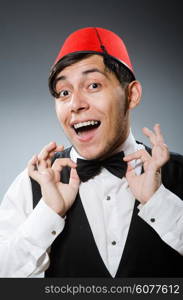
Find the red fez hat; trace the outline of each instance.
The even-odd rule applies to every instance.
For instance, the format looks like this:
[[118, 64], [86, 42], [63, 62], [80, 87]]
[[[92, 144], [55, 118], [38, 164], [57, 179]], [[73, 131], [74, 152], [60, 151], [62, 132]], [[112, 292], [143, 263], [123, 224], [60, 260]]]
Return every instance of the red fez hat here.
[[97, 27], [86, 27], [88, 28], [83, 28], [76, 31], [69, 35], [65, 41], [57, 57], [51, 70], [49, 81], [52, 81], [56, 74], [59, 70], [59, 63], [62, 59], [64, 57], [69, 54], [74, 53], [85, 53], [104, 54], [108, 54], [119, 62], [126, 66], [132, 73], [134, 75], [133, 69], [126, 47], [124, 43], [120, 37], [112, 31], [105, 29]]

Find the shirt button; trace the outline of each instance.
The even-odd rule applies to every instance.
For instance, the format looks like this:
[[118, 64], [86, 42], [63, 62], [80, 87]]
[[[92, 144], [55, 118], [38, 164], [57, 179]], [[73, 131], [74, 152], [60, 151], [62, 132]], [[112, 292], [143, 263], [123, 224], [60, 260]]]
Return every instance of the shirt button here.
[[112, 241], [112, 245], [116, 245], [116, 241]]
[[112, 198], [108, 195], [106, 198], [106, 200], [110, 200]]
[[56, 235], [56, 231], [54, 229], [52, 232], [52, 235]]
[[155, 218], [151, 218], [150, 220], [152, 223], [155, 222]]

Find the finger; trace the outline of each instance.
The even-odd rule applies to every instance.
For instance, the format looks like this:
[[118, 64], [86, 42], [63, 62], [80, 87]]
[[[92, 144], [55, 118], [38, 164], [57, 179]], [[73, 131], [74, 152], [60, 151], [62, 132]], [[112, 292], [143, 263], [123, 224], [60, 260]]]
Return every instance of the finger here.
[[36, 165], [38, 160], [37, 155], [34, 155], [28, 162], [28, 167], [29, 169], [34, 171], [35, 169], [36, 171], [37, 167]]
[[75, 168], [71, 168], [70, 176], [69, 185], [71, 185], [73, 188], [78, 189], [79, 187], [80, 181], [79, 177]]
[[52, 167], [53, 171], [54, 169], [55, 180], [56, 182], [60, 182], [60, 172], [62, 171], [63, 167], [68, 166], [71, 168], [76, 168], [77, 165], [72, 160], [68, 158], [59, 158], [61, 159], [56, 159], [53, 164]]
[[37, 162], [37, 164], [36, 165], [39, 172], [41, 172], [48, 168], [49, 166], [47, 162], [47, 160], [40, 160], [38, 157]]
[[47, 159], [46, 162], [48, 168], [51, 168], [51, 159]]
[[54, 169], [54, 178], [56, 183], [60, 182], [61, 181], [60, 178], [61, 180], [60, 173], [61, 173], [60, 169]]
[[158, 143], [162, 143], [163, 144], [164, 143], [164, 139], [162, 134], [161, 131], [160, 124], [155, 124], [154, 129], [156, 135], [156, 139]]
[[52, 165], [51, 169], [52, 168], [54, 172], [55, 182], [57, 182], [55, 183], [60, 182], [60, 174], [63, 167], [62, 166], [62, 165], [55, 161], [56, 162]]
[[149, 138], [150, 142], [152, 145], [153, 146], [157, 145], [158, 144], [164, 144], [164, 139], [162, 133], [161, 134], [160, 124], [155, 124], [154, 129], [153, 127], [154, 131], [154, 132], [145, 127], [144, 126], [143, 131], [144, 135], [145, 135]]
[[142, 149], [140, 150], [139, 150], [124, 157], [123, 159], [124, 161], [129, 162], [133, 160], [140, 159], [144, 162], [151, 159], [151, 156], [146, 150]]
[[[64, 150], [64, 146], [62, 145], [60, 146], [56, 146], [56, 148], [54, 148], [52, 152], [50, 149], [50, 153], [48, 148], [44, 148], [41, 152], [39, 156], [39, 162], [41, 166], [41, 167], [46, 168], [44, 167], [48, 167], [50, 168], [52, 164], [52, 160], [54, 156], [57, 152], [60, 152]], [[46, 160], [46, 164], [45, 162]]]
[[64, 146], [62, 144], [61, 146], [57, 146], [54, 150], [49, 153], [48, 154], [48, 158], [50, 158], [50, 159], [58, 152], [60, 152], [64, 150]]
[[56, 169], [55, 170], [59, 169], [61, 171], [63, 167], [67, 166], [71, 168], [76, 168], [77, 164], [74, 162], [69, 158], [59, 158], [55, 160], [52, 166], [52, 169]]
[[53, 159], [56, 153], [61, 152], [64, 150], [64, 146], [62, 144], [61, 146], [57, 146], [54, 150], [53, 152], [52, 150], [49, 154], [48, 152], [48, 156], [46, 160], [47, 166], [47, 167], [51, 168]]
[[146, 127], [145, 126], [142, 130], [145, 136], [149, 138], [151, 144], [154, 145], [156, 144], [156, 137], [154, 133], [152, 132], [154, 131], [152, 131]]
[[133, 167], [128, 163], [126, 174], [127, 181], [128, 180], [133, 180], [133, 178], [137, 176]]
[[37, 165], [38, 159], [37, 155], [34, 155], [30, 161], [29, 161], [27, 166], [28, 170], [28, 172], [29, 176], [30, 176], [37, 181], [39, 181], [39, 174], [37, 169]]
[[55, 150], [57, 147], [56, 143], [54, 142], [52, 142], [50, 143], [43, 148], [38, 156], [38, 159], [41, 160], [46, 160], [48, 157], [50, 152], [55, 151]]
[[50, 168], [51, 166], [51, 158], [56, 154], [54, 153], [60, 150], [63, 150], [64, 147], [62, 146], [57, 146], [55, 142], [51, 142], [51, 143], [45, 146], [42, 150], [38, 156], [39, 162], [39, 170], [43, 171], [46, 168]]
[[55, 151], [56, 152], [60, 152], [64, 150], [64, 146], [62, 145], [59, 146], [58, 145]]

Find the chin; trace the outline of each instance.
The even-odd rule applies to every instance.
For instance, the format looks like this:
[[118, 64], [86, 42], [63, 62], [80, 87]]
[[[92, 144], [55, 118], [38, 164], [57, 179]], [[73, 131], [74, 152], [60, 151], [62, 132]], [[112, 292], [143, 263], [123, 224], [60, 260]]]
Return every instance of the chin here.
[[87, 149], [87, 147], [84, 149], [79, 149], [75, 148], [80, 155], [84, 158], [89, 160], [94, 159], [96, 159], [104, 157], [106, 153], [105, 148], [104, 149], [100, 149], [96, 147], [93, 149], [89, 147]]
[[100, 157], [100, 153], [91, 151], [92, 152], [88, 151], [78, 151], [80, 155], [84, 158], [89, 160], [94, 159], [98, 159], [96, 158]]
[[100, 157], [102, 153], [97, 149], [95, 149], [97, 148], [92, 146], [88, 147], [87, 146], [86, 144], [85, 147], [78, 147], [75, 145], [73, 145], [76, 150], [80, 156], [81, 156], [86, 159], [91, 160], [89, 159], [94, 159]]

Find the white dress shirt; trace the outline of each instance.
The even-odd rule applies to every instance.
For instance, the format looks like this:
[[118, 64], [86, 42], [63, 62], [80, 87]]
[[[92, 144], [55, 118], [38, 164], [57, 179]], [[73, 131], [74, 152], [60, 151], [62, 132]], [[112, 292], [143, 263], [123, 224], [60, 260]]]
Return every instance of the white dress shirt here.
[[[65, 224], [64, 218], [62, 218], [57, 214], [41, 199], [33, 211], [32, 200], [32, 192], [30, 180], [26, 169], [14, 181], [6, 193], [0, 208], [0, 277], [42, 277], [49, 264], [49, 256], [50, 246], [63, 229]], [[82, 203], [90, 225], [96, 245], [103, 260], [112, 277], [114, 277], [118, 268], [126, 241], [134, 205], [135, 199], [129, 188], [126, 178], [120, 179], [113, 175], [105, 169], [102, 169], [101, 173], [94, 178], [80, 185], [79, 191]], [[183, 202], [174, 194], [161, 185], [151, 199], [144, 205], [139, 204], [139, 216], [149, 224], [160, 236], [164, 241], [176, 250], [183, 255]], [[123, 150], [126, 155], [134, 152], [144, 146], [137, 144], [131, 132], [128, 138], [125, 142], [118, 150]], [[138, 176], [142, 170], [139, 161], [133, 161], [133, 165]], [[72, 147], [71, 154], [71, 158], [75, 161], [79, 156]], [[151, 223], [151, 218], [155, 218], [155, 222]]]

